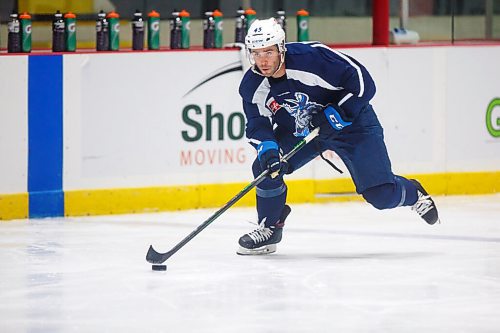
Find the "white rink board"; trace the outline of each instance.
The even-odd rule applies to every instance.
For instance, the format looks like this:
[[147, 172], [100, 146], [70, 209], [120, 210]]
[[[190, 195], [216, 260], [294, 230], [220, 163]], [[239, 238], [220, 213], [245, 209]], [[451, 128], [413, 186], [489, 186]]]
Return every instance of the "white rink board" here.
[[[244, 138], [237, 140], [228, 140], [227, 121], [231, 114], [243, 112], [237, 91], [243, 72], [237, 71], [217, 77], [186, 96], [186, 92], [224, 66], [240, 61], [240, 53], [233, 51], [215, 52], [183, 52], [109, 55], [79, 55], [65, 58], [65, 72], [68, 78], [65, 88], [70, 100], [81, 99], [79, 106], [66, 113], [65, 128], [72, 128], [65, 137], [68, 147], [65, 156], [65, 189], [156, 186], [161, 185], [194, 184], [246, 181], [251, 177], [250, 166], [254, 153]], [[391, 48], [347, 49], [342, 51], [359, 59], [371, 72], [377, 84], [377, 94], [372, 103], [385, 129], [386, 141], [395, 173], [431, 173], [497, 170], [500, 163], [500, 147], [497, 140], [488, 134], [484, 121], [487, 104], [494, 98], [500, 96], [500, 76], [496, 73], [500, 68], [496, 60], [500, 58], [500, 47], [427, 47], [423, 48]], [[336, 178], [349, 176], [336, 174], [320, 159], [296, 173], [292, 178]], [[194, 109], [189, 109], [189, 117], [203, 125], [203, 136], [199, 141], [187, 142], [181, 137], [184, 130], [192, 137], [196, 132], [194, 127], [185, 123], [182, 117], [183, 109], [189, 105], [198, 105], [203, 113], [198, 115]], [[221, 113], [224, 118], [224, 140], [217, 140], [217, 120], [212, 120], [213, 140], [206, 140], [206, 105], [211, 105], [212, 113]], [[480, 65], [464, 71], [464, 64], [477, 54], [482, 55]], [[230, 162], [224, 157], [228, 150], [235, 156]], [[487, 82], [487, 88], [466, 82]], [[240, 118], [234, 118], [233, 129], [239, 127]], [[113, 77], [114, 86], [107, 80], [102, 80], [103, 76]], [[190, 163], [185, 163], [186, 154], [191, 154]], [[334, 163], [343, 165], [339, 158], [334, 158]], [[461, 147], [470, 147], [466, 152]]]
[[[233, 50], [215, 51], [91, 53], [64, 54], [64, 63], [64, 163], [63, 190], [189, 185], [217, 183], [247, 182], [251, 177], [250, 167], [256, 153], [242, 135], [243, 113], [238, 87], [242, 76], [240, 52]], [[345, 53], [354, 56], [366, 66], [376, 81], [378, 91], [372, 103], [385, 129], [386, 141], [395, 172], [399, 174], [496, 171], [500, 163], [500, 139], [489, 135], [485, 124], [486, 108], [493, 99], [500, 97], [500, 46], [442, 47], [405, 47], [341, 49]], [[0, 159], [9, 163], [0, 163], [0, 193], [27, 192], [27, 79], [27, 56], [1, 56], [0, 61]], [[350, 177], [338, 174], [319, 159], [298, 171], [290, 179], [321, 179]], [[212, 114], [210, 139], [207, 123], [209, 109]], [[495, 127], [500, 110], [495, 110], [492, 121]], [[332, 161], [345, 169], [340, 160], [334, 156]], [[192, 90], [210, 77], [214, 78]], [[219, 117], [223, 120], [219, 131]]]
[[[500, 170], [500, 137], [493, 138], [485, 129], [485, 116], [488, 105], [494, 97], [500, 98], [500, 48], [484, 48], [464, 47], [449, 50], [448, 55], [448, 68], [457, 70], [448, 70], [448, 78], [447, 97], [448, 103], [447, 112], [447, 129], [446, 134], [447, 152], [446, 157], [448, 168], [458, 171], [479, 170]], [[500, 108], [498, 105], [494, 110], [491, 121], [495, 129], [499, 131]]]
[[28, 65], [28, 56], [2, 56], [0, 59], [0, 194], [23, 193], [28, 191], [27, 183], [28, 131], [28, 84], [27, 79]]
[[[65, 58], [64, 69], [66, 79], [65, 86], [65, 128], [72, 129], [65, 132], [65, 189], [74, 189], [104, 187], [129, 187], [240, 181], [248, 177], [247, 171], [255, 153], [244, 138], [239, 140], [228, 140], [227, 128], [230, 115], [238, 111], [241, 115], [232, 117], [232, 134], [243, 134], [244, 121], [237, 89], [242, 71], [230, 73], [214, 79], [186, 96], [189, 91], [213, 72], [227, 65], [240, 62], [239, 53], [234, 51], [218, 52], [133, 53], [118, 55], [78, 55]], [[218, 139], [218, 118], [212, 120], [214, 132], [210, 141], [206, 139], [206, 119], [207, 105], [211, 105], [211, 113], [224, 118], [223, 140]], [[183, 140], [182, 132], [193, 138], [200, 129], [186, 124], [182, 115], [185, 108], [189, 118], [203, 126], [202, 139], [189, 142]], [[228, 158], [232, 157], [232, 163], [227, 163]]]

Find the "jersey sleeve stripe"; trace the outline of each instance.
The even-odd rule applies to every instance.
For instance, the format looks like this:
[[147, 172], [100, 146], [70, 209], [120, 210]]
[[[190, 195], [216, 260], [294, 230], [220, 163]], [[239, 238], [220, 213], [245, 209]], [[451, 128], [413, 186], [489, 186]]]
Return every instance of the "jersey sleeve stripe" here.
[[329, 50], [334, 53], [338, 56], [345, 60], [352, 66], [356, 69], [358, 76], [360, 89], [358, 95], [358, 97], [362, 97], [364, 92], [364, 84], [363, 75], [360, 67], [355, 63], [348, 57], [340, 52], [334, 50], [323, 44], [315, 44], [310, 46], [315, 47], [321, 47]]
[[333, 86], [323, 79], [317, 75], [312, 73], [298, 70], [286, 69], [287, 78], [299, 81], [304, 84], [310, 86], [319, 86], [326, 89], [331, 90], [342, 90], [342, 87], [337, 87]]
[[338, 103], [339, 107], [340, 106], [344, 103], [350, 98], [354, 95], [351, 93], [349, 93], [343, 97]]
[[254, 145], [257, 146], [262, 142], [262, 141], [252, 138], [251, 137], [248, 141], [249, 143]]

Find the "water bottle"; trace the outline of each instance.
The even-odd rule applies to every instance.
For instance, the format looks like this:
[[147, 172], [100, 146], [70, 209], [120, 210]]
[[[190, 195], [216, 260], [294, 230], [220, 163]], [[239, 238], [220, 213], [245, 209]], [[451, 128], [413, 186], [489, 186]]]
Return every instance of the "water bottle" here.
[[190, 13], [185, 10], [180, 10], [182, 11], [178, 14], [181, 20], [181, 48], [185, 49], [189, 49], [190, 45]]
[[276, 13], [277, 17], [276, 19], [278, 24], [279, 24], [285, 33], [286, 36], [286, 17], [285, 12], [284, 10], [280, 8]]
[[68, 51], [72, 52], [76, 51], [76, 16], [73, 12], [69, 12], [64, 15], [65, 25], [65, 37], [66, 51]]
[[206, 49], [210, 49], [215, 47], [215, 39], [214, 41], [215, 35], [214, 36], [215, 30], [215, 23], [213, 15], [213, 12], [209, 11], [205, 12], [205, 17], [203, 23], [203, 32], [204, 30], [203, 38], [203, 47]]
[[158, 50], [160, 47], [160, 14], [154, 10], [152, 10], [148, 15], [148, 49], [151, 50]]
[[215, 27], [214, 34], [214, 47], [217, 48], [222, 48], [223, 44], [223, 13], [220, 11], [216, 9], [213, 13], [214, 23], [214, 29]]
[[18, 16], [20, 17], [19, 18], [21, 31], [21, 51], [27, 53], [31, 52], [32, 46], [32, 26], [31, 17], [32, 16], [25, 12]]
[[244, 43], [247, 28], [246, 27], [246, 19], [245, 12], [242, 8], [241, 6], [237, 11], [237, 13], [235, 25], [235, 43]]
[[109, 50], [112, 51], [118, 51], [119, 49], [119, 45], [120, 41], [119, 37], [120, 29], [119, 14], [114, 11], [110, 11], [112, 12], [108, 13], [107, 17], [109, 24]]
[[139, 10], [136, 10], [134, 14], [133, 18], [131, 22], [132, 26], [132, 49], [135, 50], [143, 50], [144, 46], [144, 22], [142, 14]]
[[301, 42], [308, 41], [309, 39], [309, 28], [308, 24], [309, 18], [309, 12], [303, 9], [302, 9], [297, 12], [297, 41]]
[[54, 19], [52, 23], [52, 52], [61, 52], [65, 51], [65, 23], [63, 18], [63, 14], [59, 10], [54, 14]]
[[170, 21], [170, 48], [173, 49], [180, 49], [181, 47], [181, 28], [182, 24], [181, 19], [179, 16], [179, 12], [178, 11], [174, 9], [174, 12], [172, 12], [172, 17]]
[[10, 19], [8, 23], [8, 52], [11, 53], [18, 53], [22, 51], [21, 44], [21, 33], [20, 24], [17, 13], [13, 13], [10, 15]]
[[99, 51], [107, 51], [109, 48], [109, 23], [103, 10], [101, 10], [98, 14], [98, 16], [96, 22], [96, 50]]
[[254, 9], [250, 8], [249, 8], [245, 11], [246, 21], [246, 32], [248, 32], [248, 30], [252, 24], [256, 19], [256, 12]]

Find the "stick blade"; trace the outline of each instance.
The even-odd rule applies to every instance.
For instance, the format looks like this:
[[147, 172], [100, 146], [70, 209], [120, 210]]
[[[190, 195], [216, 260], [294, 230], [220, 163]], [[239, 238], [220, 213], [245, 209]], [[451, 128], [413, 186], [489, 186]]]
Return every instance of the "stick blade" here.
[[160, 264], [164, 262], [168, 257], [167, 254], [169, 253], [163, 254], [158, 252], [154, 249], [152, 245], [151, 244], [146, 255], [146, 259], [149, 263], [156, 264]]

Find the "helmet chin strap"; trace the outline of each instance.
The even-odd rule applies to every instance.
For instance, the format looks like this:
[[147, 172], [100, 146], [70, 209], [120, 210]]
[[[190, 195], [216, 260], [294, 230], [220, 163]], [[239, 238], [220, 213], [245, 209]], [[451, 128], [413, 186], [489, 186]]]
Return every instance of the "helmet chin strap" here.
[[[271, 77], [277, 73], [281, 68], [284, 63], [285, 58], [285, 54], [284, 52], [280, 52], [280, 63], [278, 67], [270, 76]], [[264, 75], [256, 68], [256, 64], [254, 63], [251, 68], [253, 72], [261, 76], [268, 77]]]

